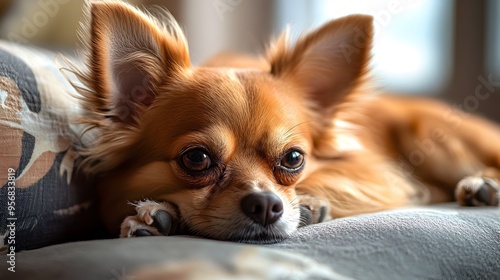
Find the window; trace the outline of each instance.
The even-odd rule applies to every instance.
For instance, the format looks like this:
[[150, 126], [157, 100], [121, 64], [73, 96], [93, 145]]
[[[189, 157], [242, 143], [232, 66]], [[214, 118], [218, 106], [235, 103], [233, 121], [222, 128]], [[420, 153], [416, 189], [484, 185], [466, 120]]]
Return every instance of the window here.
[[[450, 79], [452, 63], [453, 1], [449, 0], [360, 0], [354, 1], [332, 0], [317, 0], [311, 1], [291, 0], [277, 0], [275, 30], [282, 30], [288, 22], [293, 22], [292, 31], [299, 31], [307, 28], [316, 27], [331, 19], [357, 13], [374, 15], [375, 34], [372, 65], [374, 78], [377, 83], [389, 91], [396, 92], [431, 94], [442, 91]], [[298, 33], [292, 33], [296, 38]]]
[[488, 50], [486, 60], [487, 72], [491, 73], [496, 77], [500, 77], [500, 1], [496, 0], [489, 0], [487, 4], [488, 21], [487, 24], [487, 46]]

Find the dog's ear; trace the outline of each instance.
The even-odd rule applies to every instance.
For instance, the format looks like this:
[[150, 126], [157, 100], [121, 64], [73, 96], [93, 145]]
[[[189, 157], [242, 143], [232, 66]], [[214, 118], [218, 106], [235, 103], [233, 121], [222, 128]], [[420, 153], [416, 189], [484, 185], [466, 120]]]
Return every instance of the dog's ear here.
[[166, 13], [162, 22], [155, 18], [144, 13], [125, 3], [117, 1], [105, 2], [98, 1], [90, 3], [90, 12], [91, 17], [90, 28], [90, 51], [89, 55], [90, 76], [94, 94], [93, 102], [95, 107], [104, 114], [111, 115], [112, 119], [124, 123], [132, 123], [155, 99], [157, 92], [157, 87], [174, 75], [176, 71], [180, 71], [190, 66], [189, 54], [185, 37], [174, 19]]
[[337, 104], [361, 82], [367, 72], [370, 54], [373, 31], [372, 17], [364, 15], [352, 15], [328, 22], [318, 29], [300, 38], [293, 47], [288, 47], [288, 32], [283, 33], [270, 48], [268, 56], [271, 67], [271, 73], [275, 76], [283, 78], [290, 82], [296, 83], [309, 94], [308, 98], [313, 98], [322, 109], [331, 109]]

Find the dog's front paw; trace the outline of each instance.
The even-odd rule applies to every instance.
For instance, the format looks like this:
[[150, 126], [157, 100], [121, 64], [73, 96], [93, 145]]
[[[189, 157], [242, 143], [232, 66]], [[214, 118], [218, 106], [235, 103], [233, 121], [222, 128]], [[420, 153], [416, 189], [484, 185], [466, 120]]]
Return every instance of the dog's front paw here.
[[328, 204], [325, 200], [319, 199], [310, 195], [304, 194], [299, 195], [300, 205], [300, 222], [298, 227], [302, 227], [307, 225], [319, 223], [332, 219], [329, 213], [329, 208]]
[[461, 180], [457, 185], [455, 192], [455, 197], [458, 203], [463, 206], [498, 206], [500, 202], [499, 193], [498, 183], [494, 180], [489, 178], [483, 177], [479, 177], [469, 176]]
[[178, 227], [177, 225], [178, 221], [177, 207], [171, 203], [165, 202], [158, 202], [146, 200], [135, 203], [137, 215], [129, 216], [122, 222], [120, 236], [121, 238], [147, 236], [170, 235], [175, 233]]

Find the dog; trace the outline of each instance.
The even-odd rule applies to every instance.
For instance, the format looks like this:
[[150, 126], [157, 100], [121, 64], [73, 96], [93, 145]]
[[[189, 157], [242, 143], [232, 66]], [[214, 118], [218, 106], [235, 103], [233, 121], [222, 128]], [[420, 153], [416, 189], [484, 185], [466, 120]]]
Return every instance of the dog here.
[[187, 42], [176, 21], [166, 12], [149, 14], [121, 1], [90, 2], [86, 52], [87, 66], [73, 69], [84, 87], [79, 89], [85, 112], [82, 119], [94, 141], [80, 148], [83, 170], [96, 178], [103, 222], [110, 233], [122, 237], [157, 235], [192, 234], [213, 239], [246, 242], [275, 242], [287, 238], [299, 227], [348, 216], [402, 207], [455, 200], [463, 206], [499, 206], [498, 183], [500, 176], [500, 130], [496, 125], [476, 116], [466, 116], [439, 102], [426, 99], [379, 94], [369, 83], [369, 63], [373, 32], [373, 18], [366, 15], [353, 15], [333, 20], [299, 38], [293, 45], [286, 31], [273, 41], [264, 56], [255, 58], [236, 54], [222, 54], [197, 67], [191, 66]]

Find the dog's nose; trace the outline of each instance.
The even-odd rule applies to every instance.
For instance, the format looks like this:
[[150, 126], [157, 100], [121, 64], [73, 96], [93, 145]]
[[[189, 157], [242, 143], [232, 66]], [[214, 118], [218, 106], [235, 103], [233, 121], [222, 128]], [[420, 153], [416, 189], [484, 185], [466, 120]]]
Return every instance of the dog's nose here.
[[265, 192], [261, 193], [253, 193], [246, 196], [241, 200], [241, 206], [243, 213], [254, 221], [264, 226], [266, 226], [275, 222], [282, 216], [283, 212], [283, 204], [280, 198], [276, 194], [269, 192]]

